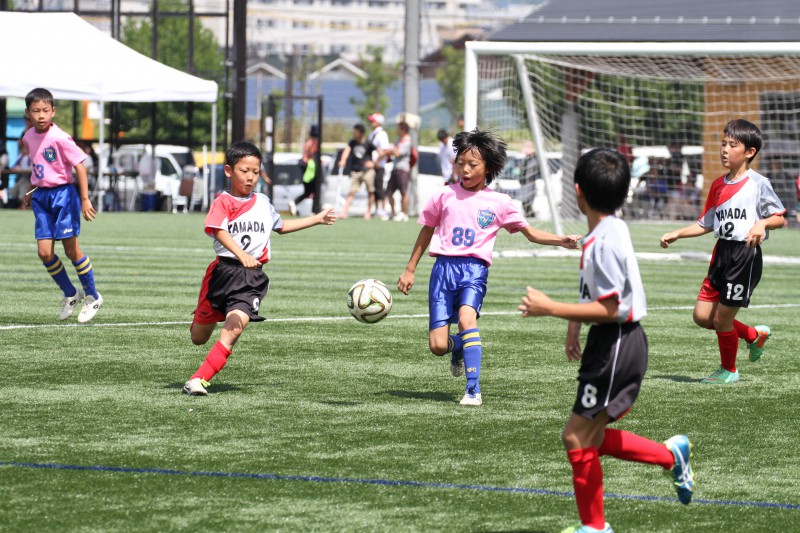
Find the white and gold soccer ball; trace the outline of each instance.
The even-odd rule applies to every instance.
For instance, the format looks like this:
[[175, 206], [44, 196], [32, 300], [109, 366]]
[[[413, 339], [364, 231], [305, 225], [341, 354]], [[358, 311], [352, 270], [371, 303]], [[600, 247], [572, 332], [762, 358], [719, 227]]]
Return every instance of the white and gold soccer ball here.
[[378, 322], [388, 315], [392, 307], [392, 297], [391, 292], [385, 284], [376, 279], [364, 279], [355, 283], [350, 289], [348, 293], [347, 305], [350, 312], [354, 318], [361, 322], [370, 324]]

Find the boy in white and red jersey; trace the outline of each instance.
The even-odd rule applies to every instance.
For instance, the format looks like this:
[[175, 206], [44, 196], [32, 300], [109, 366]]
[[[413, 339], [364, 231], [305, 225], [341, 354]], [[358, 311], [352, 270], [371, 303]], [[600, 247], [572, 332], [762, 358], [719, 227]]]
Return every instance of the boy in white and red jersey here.
[[197, 306], [190, 329], [192, 342], [197, 345], [205, 344], [211, 336], [218, 322], [224, 322], [219, 339], [208, 353], [204, 362], [183, 386], [183, 392], [192, 395], [206, 395], [209, 380], [223, 368], [236, 342], [249, 322], [265, 320], [257, 314], [261, 303], [269, 288], [269, 280], [262, 268], [271, 258], [270, 237], [272, 230], [282, 235], [321, 224], [332, 225], [337, 218], [332, 208], [308, 217], [284, 221], [265, 194], [254, 192], [261, 172], [262, 155], [258, 148], [248, 142], [236, 142], [227, 150], [224, 173], [231, 181], [230, 193], [224, 192], [213, 201], [205, 222], [205, 233], [214, 238], [214, 248], [217, 256], [208, 267], [202, 283]]
[[[79, 302], [84, 301], [77, 321], [82, 323], [90, 321], [103, 303], [102, 296], [96, 291], [93, 268], [90, 259], [83, 252], [78, 243], [81, 213], [87, 221], [92, 221], [97, 215], [89, 197], [87, 171], [82, 163], [88, 155], [74, 141], [71, 137], [52, 122], [55, 115], [54, 97], [48, 89], [35, 88], [26, 95], [26, 117], [34, 126], [26, 131], [22, 140], [30, 157], [32, 166], [31, 190], [25, 197], [24, 203], [30, 202], [35, 218], [35, 236], [37, 240], [38, 255], [48, 272], [64, 294], [59, 314], [59, 320], [65, 320], [72, 315]], [[63, 264], [55, 252], [55, 243], [57, 239], [61, 241], [66, 254], [77, 271], [82, 288], [77, 288], [73, 285]], [[77, 178], [73, 178], [73, 169]]]
[[736, 363], [739, 339], [744, 339], [749, 347], [750, 361], [757, 362], [762, 355], [765, 342], [771, 335], [770, 327], [763, 325], [752, 327], [735, 320], [738, 311], [749, 306], [751, 296], [762, 275], [763, 258], [760, 245], [767, 239], [769, 230], [783, 227], [785, 208], [773, 190], [768, 179], [748, 167], [762, 147], [762, 132], [753, 124], [743, 119], [729, 121], [725, 127], [720, 152], [722, 164], [729, 172], [715, 180], [711, 185], [703, 213], [697, 223], [663, 235], [659, 243], [664, 249], [678, 239], [703, 235], [712, 231], [717, 238], [707, 275], [702, 284], [694, 310], [693, 319], [700, 327], [715, 330], [717, 335], [721, 362], [719, 369], [700, 381], [712, 384], [734, 383], [740, 379]]
[[[582, 240], [582, 252], [580, 264], [579, 303], [554, 302], [542, 292], [529, 287], [519, 307], [523, 317], [552, 316], [569, 320], [565, 349], [568, 361], [582, 361], [578, 374], [579, 386], [571, 415], [561, 436], [573, 473], [574, 490], [581, 523], [561, 533], [614, 533], [604, 516], [602, 455], [624, 460], [657, 465], [671, 472], [675, 489], [681, 502], [688, 505], [694, 490], [693, 472], [690, 466], [691, 446], [686, 435], [676, 435], [661, 444], [626, 431], [608, 428], [608, 424], [621, 418], [630, 410], [639, 393], [648, 362], [648, 345], [645, 333], [639, 321], [646, 316], [646, 299], [628, 228], [614, 213], [624, 204], [630, 185], [630, 169], [623, 155], [613, 150], [595, 149], [583, 155], [577, 163], [574, 176], [577, 204], [587, 218], [589, 232]], [[583, 352], [578, 339], [583, 321], [591, 324]]]
[[[530, 242], [576, 249], [579, 236], [559, 236], [537, 230], [530, 226], [520, 208], [515, 205], [509, 196], [487, 188], [503, 168], [507, 158], [505, 142], [488, 132], [476, 129], [471, 132], [461, 132], [455, 136], [456, 166], [460, 181], [437, 190], [427, 202], [418, 220], [422, 226], [406, 268], [398, 280], [398, 289], [407, 295], [415, 281], [415, 270], [424, 252], [430, 246], [429, 255], [436, 257], [429, 281], [429, 348], [434, 355], [441, 356], [451, 352], [451, 373], [457, 377], [466, 372], [467, 386], [460, 405], [481, 406], [482, 402], [479, 380], [482, 356], [482, 343], [477, 323], [485, 294], [495, 238], [500, 228], [512, 233], [521, 232]], [[458, 324], [459, 334], [450, 336], [450, 326], [453, 322]]]

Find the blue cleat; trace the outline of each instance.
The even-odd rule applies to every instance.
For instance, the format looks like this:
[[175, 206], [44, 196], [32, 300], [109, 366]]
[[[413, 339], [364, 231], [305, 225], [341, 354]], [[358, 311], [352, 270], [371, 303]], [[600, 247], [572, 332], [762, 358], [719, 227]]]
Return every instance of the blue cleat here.
[[692, 455], [692, 447], [688, 438], [684, 435], [676, 435], [664, 442], [665, 445], [673, 455], [675, 460], [672, 470], [665, 473], [671, 475], [676, 492], [681, 503], [688, 505], [691, 501], [694, 490], [694, 485], [693, 472], [689, 462]]

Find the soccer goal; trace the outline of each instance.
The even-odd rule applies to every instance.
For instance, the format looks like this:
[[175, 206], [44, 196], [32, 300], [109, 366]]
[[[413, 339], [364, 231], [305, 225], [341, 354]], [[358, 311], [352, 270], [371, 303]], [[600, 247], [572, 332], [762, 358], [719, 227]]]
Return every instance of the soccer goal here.
[[800, 43], [538, 43], [468, 42], [466, 59], [465, 126], [489, 128], [499, 132], [512, 147], [532, 141], [539, 159], [534, 216], [560, 233], [585, 230], [575, 199], [572, 175], [579, 156], [591, 147], [616, 148], [628, 158], [632, 169], [632, 187], [622, 214], [628, 219], [665, 220], [696, 219], [710, 182], [725, 171], [719, 163], [718, 149], [724, 125], [733, 118], [745, 118], [757, 124], [765, 135], [765, 147], [752, 166], [768, 177], [789, 211], [798, 209], [796, 183], [800, 169]]

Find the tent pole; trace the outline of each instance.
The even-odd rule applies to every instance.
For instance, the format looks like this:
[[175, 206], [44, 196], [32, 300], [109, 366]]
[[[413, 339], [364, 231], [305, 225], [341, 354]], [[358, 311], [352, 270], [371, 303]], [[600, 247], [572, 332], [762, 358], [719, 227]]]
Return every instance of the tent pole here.
[[211, 143], [211, 155], [210, 176], [204, 184], [203, 211], [207, 211], [209, 204], [209, 187], [210, 183], [213, 183], [216, 178], [216, 164], [217, 142], [216, 134], [217, 120], [217, 104], [215, 101], [212, 105]]
[[100, 154], [97, 172], [95, 190], [96, 188], [98, 206], [97, 204], [96, 208], [97, 213], [103, 213], [103, 192], [100, 186], [102, 178], [106, 171], [107, 162], [105, 157], [104, 146], [104, 136], [105, 110], [104, 103], [101, 99], [99, 103], [100, 110], [99, 131], [99, 142], [98, 153]]

